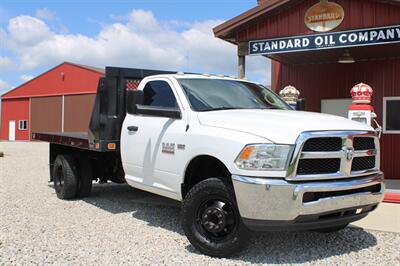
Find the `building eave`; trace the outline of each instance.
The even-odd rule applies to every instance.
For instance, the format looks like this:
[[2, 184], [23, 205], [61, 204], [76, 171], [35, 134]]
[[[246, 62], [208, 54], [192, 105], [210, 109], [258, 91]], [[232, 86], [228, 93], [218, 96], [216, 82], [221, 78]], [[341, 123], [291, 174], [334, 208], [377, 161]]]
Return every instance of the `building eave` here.
[[276, 9], [294, 0], [272, 0], [267, 2], [267, 3], [263, 5], [259, 5], [231, 19], [213, 28], [214, 35], [219, 38], [229, 41], [229, 42], [236, 43], [231, 37], [235, 37], [231, 34], [236, 31], [236, 29], [253, 20], [266, 13]]
[[[236, 38], [235, 34], [242, 28], [243, 28], [249, 23], [254, 21], [258, 19], [262, 16], [268, 13], [273, 14], [284, 8], [289, 5], [293, 5], [303, 1], [304, 0], [271, 0], [266, 3], [262, 5], [259, 5], [229, 20], [213, 28], [213, 30], [215, 37], [222, 39], [231, 43], [237, 44]], [[375, 0], [375, 1], [383, 3], [395, 5], [400, 6], [400, 0]]]

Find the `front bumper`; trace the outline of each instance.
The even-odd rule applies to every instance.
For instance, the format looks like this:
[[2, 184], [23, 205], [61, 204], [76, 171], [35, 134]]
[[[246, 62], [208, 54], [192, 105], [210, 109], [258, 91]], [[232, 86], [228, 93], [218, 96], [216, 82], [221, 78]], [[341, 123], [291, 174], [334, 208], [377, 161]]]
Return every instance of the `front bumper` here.
[[249, 228], [257, 230], [292, 229], [314, 229], [345, 224], [365, 217], [367, 213], [375, 209], [378, 204], [382, 201], [384, 192], [383, 174], [381, 172], [370, 176], [359, 178], [353, 178], [349, 180], [331, 181], [325, 181], [291, 182], [279, 179], [273, 179], [252, 177], [233, 175], [232, 178], [239, 210], [244, 222]]

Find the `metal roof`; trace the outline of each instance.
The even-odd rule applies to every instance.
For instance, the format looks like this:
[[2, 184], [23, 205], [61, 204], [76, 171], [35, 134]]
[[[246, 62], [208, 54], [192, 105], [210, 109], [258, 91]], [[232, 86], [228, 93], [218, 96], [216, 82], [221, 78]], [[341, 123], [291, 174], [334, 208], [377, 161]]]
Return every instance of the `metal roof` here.
[[101, 74], [105, 74], [105, 70], [104, 68], [100, 68], [86, 65], [80, 64], [69, 62], [64, 62], [64, 64], [68, 64], [76, 66], [90, 70], [101, 73]]
[[[26, 85], [32, 82], [48, 73], [57, 68], [63, 65], [70, 65], [97, 73], [103, 75], [105, 74], [105, 69], [95, 67], [84, 65], [74, 63], [70, 62], [64, 62], [54, 67], [26, 82], [6, 92], [2, 95], [1, 96], [2, 99], [6, 99], [10, 96], [9, 95], [22, 88]], [[19, 98], [23, 98], [21, 97], [16, 97]]]

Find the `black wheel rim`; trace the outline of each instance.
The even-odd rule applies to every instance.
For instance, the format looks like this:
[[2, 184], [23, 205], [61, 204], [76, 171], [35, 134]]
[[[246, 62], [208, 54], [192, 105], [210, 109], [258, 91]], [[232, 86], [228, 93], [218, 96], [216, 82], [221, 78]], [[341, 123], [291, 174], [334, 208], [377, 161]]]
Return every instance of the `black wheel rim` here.
[[55, 188], [56, 186], [57, 191], [58, 191], [63, 187], [64, 183], [64, 177], [63, 173], [62, 168], [61, 166], [58, 166], [56, 170], [56, 174], [54, 178]]
[[229, 200], [222, 198], [214, 198], [203, 201], [203, 203], [199, 205], [196, 217], [196, 226], [199, 233], [208, 239], [219, 241], [226, 239], [233, 235], [237, 229], [239, 220], [237, 211], [233, 204]]

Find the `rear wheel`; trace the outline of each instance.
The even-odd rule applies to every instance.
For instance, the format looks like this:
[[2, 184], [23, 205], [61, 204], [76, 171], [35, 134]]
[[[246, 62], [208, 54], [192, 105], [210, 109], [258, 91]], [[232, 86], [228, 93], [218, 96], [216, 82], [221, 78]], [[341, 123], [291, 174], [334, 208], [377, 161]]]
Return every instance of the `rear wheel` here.
[[53, 171], [53, 175], [54, 187], [58, 198], [63, 199], [71, 199], [76, 197], [78, 186], [78, 166], [76, 161], [69, 155], [63, 154], [59, 154], [54, 163]]
[[189, 192], [183, 201], [182, 206], [182, 220], [183, 228], [187, 237], [193, 246], [201, 252], [209, 256], [224, 257], [232, 255], [244, 247], [248, 240], [249, 236], [249, 232], [242, 222], [236, 203], [235, 197], [232, 185], [225, 181], [217, 178], [209, 178], [195, 185]]
[[339, 231], [345, 229], [348, 225], [349, 224], [345, 224], [343, 225], [332, 227], [317, 229], [312, 230], [312, 231], [320, 233], [331, 233]]

